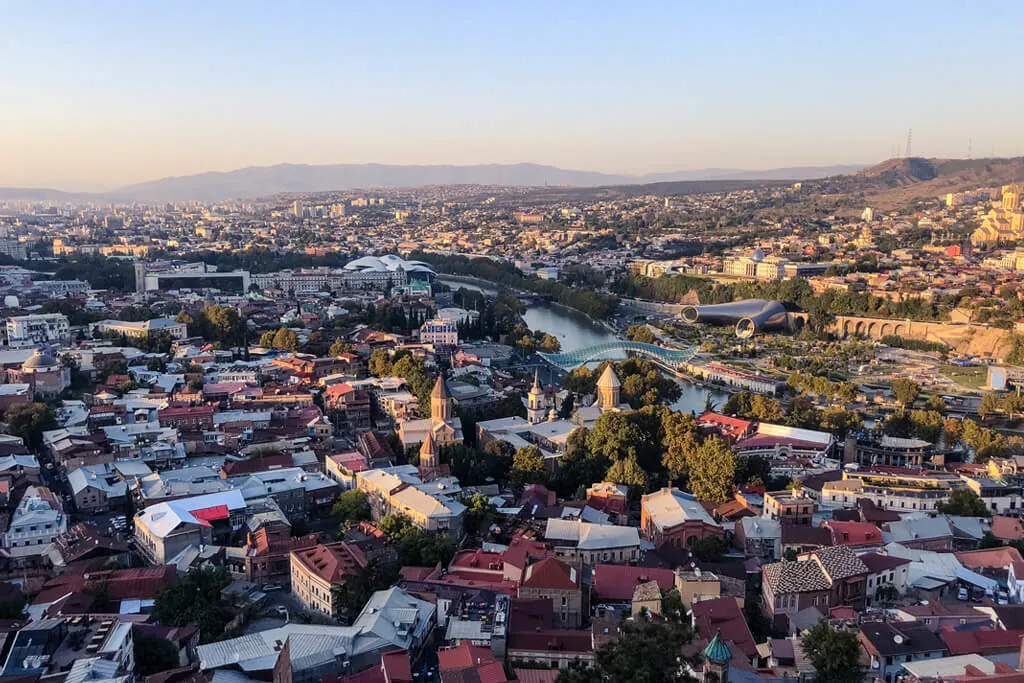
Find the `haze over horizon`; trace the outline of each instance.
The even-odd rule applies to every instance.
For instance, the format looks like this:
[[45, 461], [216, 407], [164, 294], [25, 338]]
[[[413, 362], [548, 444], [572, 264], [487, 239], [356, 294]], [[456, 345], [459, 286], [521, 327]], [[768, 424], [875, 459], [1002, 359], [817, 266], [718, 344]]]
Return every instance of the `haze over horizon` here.
[[968, 3], [911, 1], [903, 3], [676, 4], [521, 3], [508, 6], [455, 2], [436, 7], [409, 2], [346, 4], [308, 2], [294, 8], [259, 2], [186, 3], [172, 6], [143, 3], [24, 3], [5, 6], [8, 41], [0, 55], [0, 93], [0, 186], [97, 190], [173, 176], [279, 164], [379, 163], [400, 165], [533, 163], [614, 174], [640, 174], [710, 168], [757, 170], [785, 167], [870, 164], [895, 155], [912, 127], [914, 156], [965, 157], [971, 139], [975, 156], [1024, 154], [1017, 118], [1024, 94], [1000, 87], [999, 70], [1015, 63], [1016, 32], [1024, 20], [1021, 3], [993, 2], [982, 13]]

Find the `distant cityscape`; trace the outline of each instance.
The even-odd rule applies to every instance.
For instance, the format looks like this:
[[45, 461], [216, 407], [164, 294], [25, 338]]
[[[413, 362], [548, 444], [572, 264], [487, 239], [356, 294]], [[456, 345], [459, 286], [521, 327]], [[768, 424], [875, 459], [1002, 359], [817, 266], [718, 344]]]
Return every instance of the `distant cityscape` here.
[[20, 680], [173, 683], [621, 680], [631, 666], [638, 680], [1015, 683], [1020, 680], [1024, 615], [1024, 206], [1021, 181], [946, 186], [946, 192], [899, 197], [872, 182], [918, 160], [897, 160], [844, 177], [760, 182], [714, 191], [687, 185], [622, 190], [462, 185], [283, 194], [224, 202], [118, 203], [26, 200], [0, 201], [0, 295], [3, 300], [0, 465], [1, 676]]

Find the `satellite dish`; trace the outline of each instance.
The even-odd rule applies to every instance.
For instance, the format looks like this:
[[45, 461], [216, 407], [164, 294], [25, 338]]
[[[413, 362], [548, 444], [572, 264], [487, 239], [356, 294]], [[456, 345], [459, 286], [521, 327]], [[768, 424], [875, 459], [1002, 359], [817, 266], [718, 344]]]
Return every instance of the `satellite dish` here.
[[895, 635], [893, 639], [896, 644], [899, 645], [903, 643], [904, 639], [902, 635]]

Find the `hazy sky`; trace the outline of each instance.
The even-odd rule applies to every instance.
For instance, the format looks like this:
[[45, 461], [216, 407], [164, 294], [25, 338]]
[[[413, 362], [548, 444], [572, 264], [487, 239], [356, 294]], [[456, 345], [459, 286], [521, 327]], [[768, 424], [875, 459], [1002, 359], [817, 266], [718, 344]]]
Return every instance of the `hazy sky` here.
[[541, 2], [334, 0], [330, 2], [26, 0], [0, 0], [0, 186], [106, 187], [171, 175], [280, 163], [374, 162], [403, 164], [532, 162], [607, 172], [647, 172], [710, 167], [755, 168], [878, 161], [892, 155], [912, 126], [915, 156], [966, 156], [971, 137], [975, 156], [1024, 154], [1021, 124], [1024, 94], [1020, 65], [1024, 2], [794, 0], [619, 2], [545, 0]]

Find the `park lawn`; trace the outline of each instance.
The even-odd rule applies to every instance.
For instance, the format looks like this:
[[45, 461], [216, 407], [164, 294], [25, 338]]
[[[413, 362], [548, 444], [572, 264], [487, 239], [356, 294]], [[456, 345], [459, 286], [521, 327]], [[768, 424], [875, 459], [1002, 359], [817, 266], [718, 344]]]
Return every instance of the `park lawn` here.
[[940, 370], [941, 375], [955, 382], [964, 386], [980, 389], [987, 387], [987, 368], [984, 366], [970, 366], [964, 367], [946, 364]]

